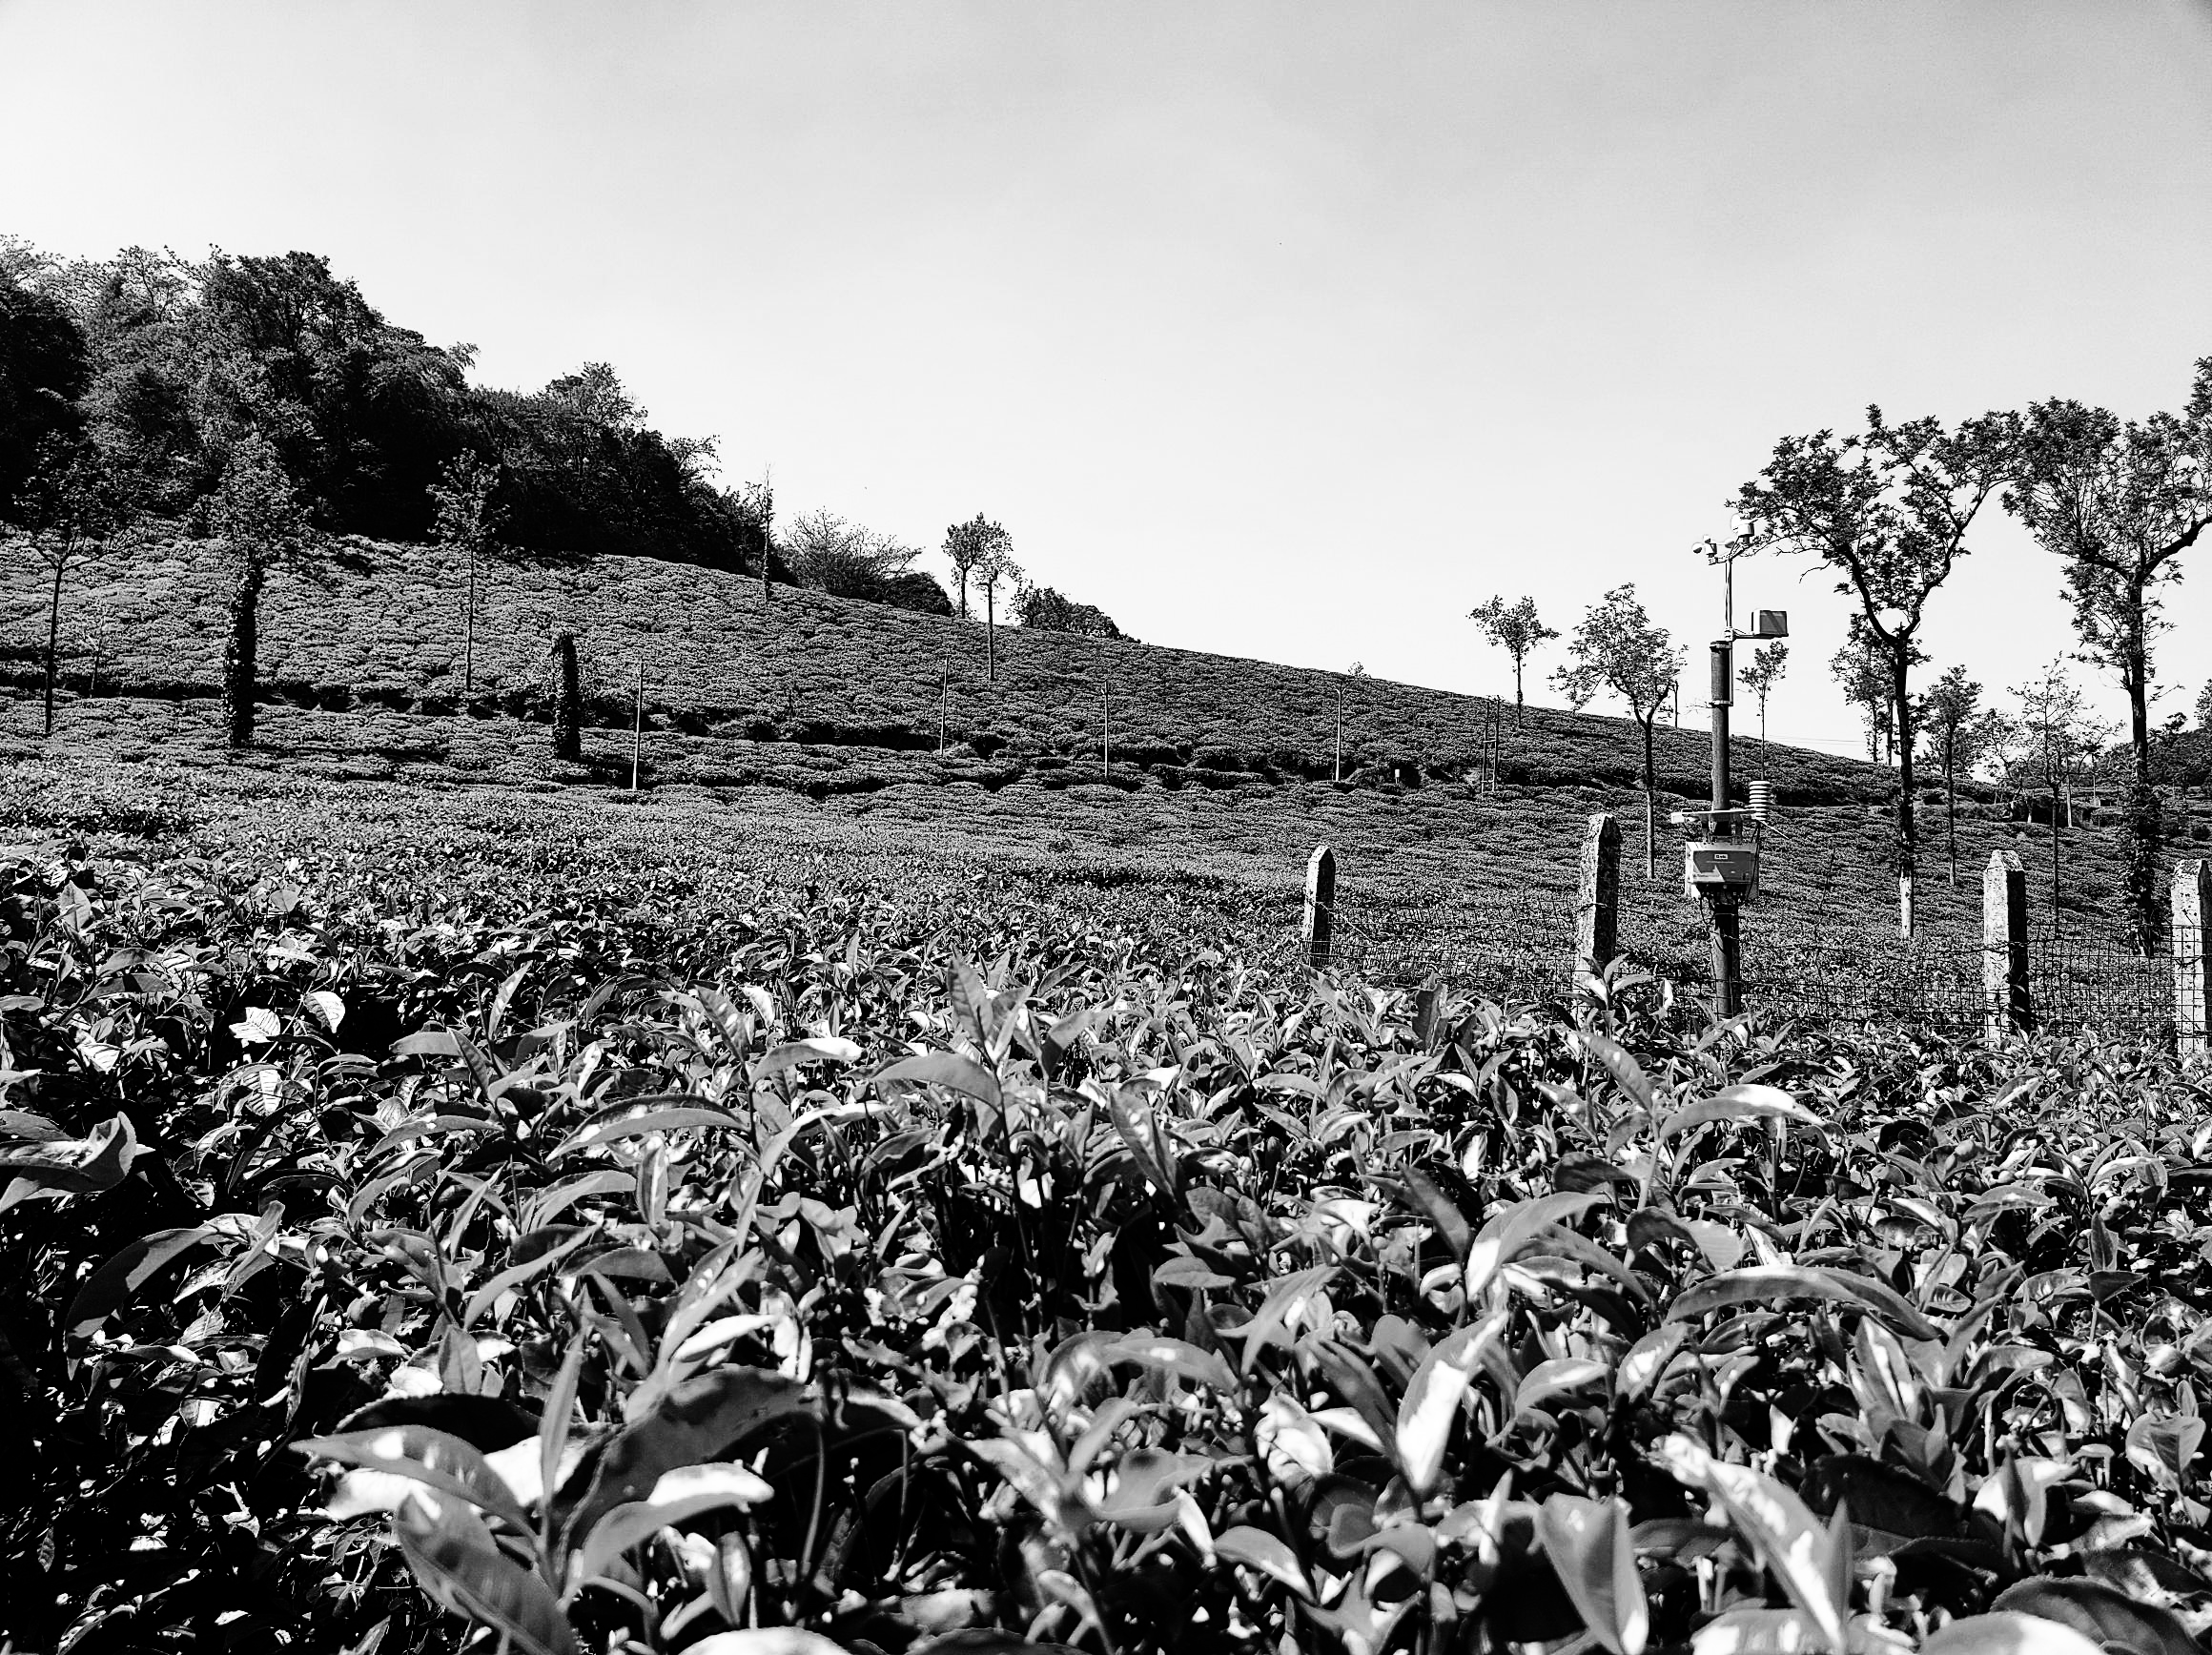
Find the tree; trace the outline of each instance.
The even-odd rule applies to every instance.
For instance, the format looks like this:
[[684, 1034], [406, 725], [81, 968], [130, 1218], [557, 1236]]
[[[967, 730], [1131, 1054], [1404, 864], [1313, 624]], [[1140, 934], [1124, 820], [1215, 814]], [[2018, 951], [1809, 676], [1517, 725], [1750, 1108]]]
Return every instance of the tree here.
[[2161, 589], [2179, 579], [2178, 560], [2212, 523], [2212, 357], [2198, 362], [2192, 398], [2183, 416], [2158, 413], [2145, 422], [2121, 422], [2109, 411], [2058, 398], [2030, 406], [2025, 419], [2017, 476], [2004, 501], [2043, 548], [2061, 559], [2082, 660], [2117, 672], [2128, 699], [2130, 749], [2128, 898], [2140, 946], [2148, 953], [2160, 935], [2157, 858], [2161, 836], [2160, 803], [2151, 776], [2149, 702], [2155, 686], [2152, 642], [2164, 629]]
[[1125, 635], [1105, 613], [1096, 607], [1070, 600], [1050, 586], [1024, 585], [1016, 594], [1013, 608], [1017, 623], [1026, 629], [1057, 631], [1083, 636], [1120, 639]]
[[1913, 887], [1916, 853], [1910, 671], [1917, 652], [1915, 641], [1930, 597], [1948, 580], [1979, 510], [2009, 478], [2017, 445], [2017, 417], [1994, 413], [1949, 430], [1932, 417], [1891, 425], [1877, 407], [1869, 406], [1866, 432], [1839, 439], [1828, 430], [1780, 440], [1765, 469], [1740, 489], [1737, 503], [1750, 545], [1817, 557], [1838, 574], [1837, 591], [1856, 599], [1867, 634], [1888, 663], [1899, 766], [1893, 861], [1898, 881], [1900, 935], [1910, 938], [1914, 924]]
[[2054, 661], [2038, 677], [2013, 690], [2020, 710], [2012, 725], [2026, 750], [2021, 767], [2046, 787], [2052, 838], [2052, 916], [2055, 935], [2060, 920], [2061, 791], [2068, 786], [2082, 758], [2097, 752], [2110, 740], [2111, 729], [2089, 717], [2083, 696], [2068, 677], [2063, 661]]
[[[1883, 763], [1886, 741], [1888, 761], [1895, 762], [1898, 725], [1895, 717], [1895, 687], [1888, 655], [1872, 637], [1856, 614], [1847, 627], [1847, 641], [1830, 660], [1830, 669], [1849, 705], [1860, 710], [1871, 763]], [[1915, 644], [1911, 653], [1912, 665], [1924, 663], [1925, 656]]]
[[1517, 726], [1525, 724], [1524, 669], [1526, 657], [1545, 643], [1557, 639], [1559, 634], [1542, 623], [1532, 598], [1526, 596], [1508, 606], [1501, 596], [1495, 596], [1470, 612], [1469, 617], [1491, 643], [1506, 651], [1511, 659], [1515, 677]]
[[125, 520], [126, 512], [111, 473], [95, 447], [80, 434], [50, 435], [38, 443], [29, 478], [10, 507], [11, 518], [30, 532], [31, 552], [49, 573], [49, 618], [44, 664], [44, 729], [51, 736], [54, 723], [64, 572], [87, 547], [109, 537]]
[[1763, 746], [1766, 742], [1767, 711], [1770, 695], [1786, 673], [1789, 651], [1787, 641], [1775, 640], [1754, 650], [1749, 664], [1740, 670], [1739, 677], [1743, 684], [1756, 699], [1760, 723], [1760, 740]]
[[1001, 531], [974, 564], [972, 574], [985, 595], [987, 609], [987, 675], [990, 682], [995, 684], [995, 593], [1001, 584], [1017, 587], [1023, 572], [1011, 555], [1011, 538]]
[[1003, 528], [979, 514], [973, 519], [948, 528], [943, 550], [956, 579], [958, 613], [963, 620], [969, 617], [967, 590], [970, 582], [986, 557], [997, 548], [1010, 546], [1010, 539]]
[[1958, 775], [1971, 772], [1980, 758], [1979, 746], [1988, 730], [1979, 703], [1982, 685], [1968, 679], [1963, 666], [1954, 665], [1939, 677], [1922, 700], [1921, 709], [1930, 760], [1938, 766], [1945, 782], [1949, 882], [1955, 889], [1957, 883], [1957, 856], [1956, 824], [1956, 787]]
[[5, 508], [31, 481], [43, 443], [79, 429], [83, 420], [76, 405], [90, 378], [87, 342], [66, 306], [51, 296], [27, 288], [0, 270], [0, 508]]
[[571, 632], [563, 631], [556, 636], [551, 649], [556, 664], [557, 682], [554, 725], [554, 755], [557, 760], [574, 762], [581, 758], [582, 701], [577, 648]]
[[1656, 874], [1654, 806], [1655, 787], [1654, 724], [1681, 676], [1683, 659], [1667, 631], [1651, 621], [1630, 583], [1613, 589], [1588, 610], [1567, 645], [1572, 664], [1556, 669], [1551, 678], [1578, 711], [1602, 693], [1615, 696], [1627, 706], [1642, 736], [1647, 879]]
[[2198, 697], [2194, 709], [2198, 728], [2202, 730], [2212, 730], [2212, 680], [2208, 680]]
[[440, 480], [429, 488], [434, 504], [433, 539], [460, 553], [465, 563], [463, 705], [473, 696], [473, 649], [480, 561], [490, 551], [504, 514], [492, 499], [499, 480], [498, 468], [472, 453], [463, 453], [441, 468]]
[[297, 491], [272, 443], [258, 433], [249, 433], [235, 444], [204, 510], [208, 528], [220, 541], [236, 581], [230, 606], [230, 631], [224, 657], [224, 694], [228, 740], [235, 748], [251, 745], [255, 726], [258, 606], [267, 575], [275, 567], [300, 562], [320, 543]]
[[824, 508], [794, 519], [782, 538], [782, 552], [795, 581], [831, 595], [938, 613], [950, 613], [951, 603], [932, 578], [911, 566], [924, 552], [889, 534], [870, 530]]

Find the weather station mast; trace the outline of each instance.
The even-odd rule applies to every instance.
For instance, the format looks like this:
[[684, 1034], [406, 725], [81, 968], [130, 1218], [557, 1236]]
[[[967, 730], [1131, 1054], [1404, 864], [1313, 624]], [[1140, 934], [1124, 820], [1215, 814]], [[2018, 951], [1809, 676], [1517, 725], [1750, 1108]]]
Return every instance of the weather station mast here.
[[1716, 1013], [1729, 1017], [1740, 1012], [1742, 991], [1740, 906], [1756, 889], [1764, 826], [1771, 812], [1772, 789], [1769, 781], [1751, 782], [1746, 807], [1733, 806], [1730, 721], [1735, 677], [1734, 645], [1738, 640], [1772, 640], [1789, 636], [1786, 611], [1757, 610], [1751, 630], [1738, 631], [1733, 621], [1732, 563], [1747, 548], [1740, 534], [1704, 543], [1710, 559], [1722, 566], [1724, 581], [1722, 635], [1710, 644], [1710, 804], [1705, 810], [1675, 812], [1670, 819], [1690, 830], [1685, 848], [1685, 889], [1706, 901]]

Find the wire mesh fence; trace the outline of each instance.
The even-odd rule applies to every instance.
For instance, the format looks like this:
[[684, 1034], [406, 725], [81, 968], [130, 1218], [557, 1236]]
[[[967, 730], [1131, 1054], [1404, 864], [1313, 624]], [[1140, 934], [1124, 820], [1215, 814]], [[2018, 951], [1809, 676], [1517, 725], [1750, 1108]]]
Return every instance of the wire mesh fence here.
[[[1329, 965], [1379, 986], [1410, 989], [1431, 982], [1493, 998], [1548, 1001], [1571, 994], [1576, 973], [1573, 895], [1541, 889], [1505, 895], [1474, 923], [1445, 921], [1435, 894], [1352, 879], [1338, 886], [1327, 909]], [[1741, 999], [1745, 1008], [1822, 1024], [1880, 1023], [1968, 1037], [1988, 1027], [1990, 952], [1979, 939], [1928, 938], [1908, 942], [1857, 932], [1830, 935], [1802, 928], [1746, 930]], [[2202, 930], [2175, 928], [2168, 935], [2170, 951], [2145, 955], [2115, 941], [2066, 935], [2030, 937], [2026, 949], [2027, 1001], [2036, 1028], [2054, 1032], [2092, 1032], [2117, 1039], [2166, 1045], [2203, 1029], [2177, 1023], [2181, 972], [2202, 1001], [2205, 953]], [[1713, 976], [1703, 948], [1702, 913], [1648, 897], [1623, 904], [1619, 950], [1628, 962], [1691, 994], [1710, 993]], [[1998, 950], [1997, 978], [2003, 982], [2004, 950]]]

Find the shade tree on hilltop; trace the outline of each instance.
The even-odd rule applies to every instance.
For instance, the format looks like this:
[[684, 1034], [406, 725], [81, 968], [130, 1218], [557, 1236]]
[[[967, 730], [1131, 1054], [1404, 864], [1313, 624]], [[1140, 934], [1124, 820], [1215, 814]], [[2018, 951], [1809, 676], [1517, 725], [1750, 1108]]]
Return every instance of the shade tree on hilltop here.
[[[1895, 681], [1889, 658], [1855, 613], [1847, 623], [1846, 640], [1829, 660], [1830, 671], [1848, 705], [1859, 711], [1870, 763], [1895, 763], [1898, 735]], [[1912, 664], [1923, 664], [1927, 657], [1915, 645], [1912, 653]]]
[[1524, 669], [1527, 657], [1539, 646], [1559, 637], [1559, 633], [1542, 623], [1532, 597], [1526, 596], [1509, 604], [1497, 594], [1468, 613], [1487, 641], [1505, 650], [1512, 662], [1515, 683], [1517, 726], [1525, 723]]
[[911, 566], [925, 552], [889, 534], [871, 530], [823, 507], [793, 519], [778, 539], [785, 561], [799, 582], [832, 596], [882, 603], [908, 609], [949, 616], [952, 612], [951, 601], [934, 579]]
[[2009, 480], [2017, 449], [2019, 419], [2011, 414], [1992, 413], [1950, 428], [1932, 417], [1893, 424], [1870, 405], [1864, 431], [1841, 438], [1829, 430], [1781, 439], [1765, 469], [1740, 488], [1735, 504], [1746, 532], [1723, 556], [1758, 548], [1815, 557], [1837, 574], [1836, 591], [1857, 602], [1857, 621], [1888, 667], [1899, 766], [1892, 858], [1898, 882], [1900, 935], [1913, 935], [1916, 833], [1914, 805], [1914, 728], [1909, 673], [1920, 655], [1915, 642], [1930, 598], [1949, 578], [1981, 509]]
[[980, 514], [971, 520], [948, 527], [942, 550], [954, 577], [957, 612], [961, 619], [969, 619], [968, 588], [985, 559], [997, 550], [1010, 546], [1010, 539], [1004, 529]]
[[1567, 644], [1570, 663], [1554, 670], [1551, 679], [1578, 711], [1601, 696], [1612, 696], [1624, 705], [1641, 732], [1647, 879], [1656, 875], [1654, 722], [1678, 684], [1684, 661], [1667, 630], [1652, 621], [1629, 582], [1611, 590], [1587, 612]]
[[48, 578], [48, 610], [44, 660], [44, 731], [51, 735], [54, 725], [65, 571], [84, 553], [109, 538], [128, 521], [129, 513], [115, 480], [97, 448], [79, 432], [54, 432], [42, 439], [33, 454], [28, 477], [8, 508], [8, 518], [28, 531], [30, 554], [44, 567]]
[[1126, 636], [1100, 608], [1067, 598], [1053, 587], [1024, 583], [1017, 589], [1012, 607], [1016, 623], [1026, 629], [1062, 632], [1075, 635], [1121, 640]]
[[2152, 778], [2150, 704], [2156, 688], [2153, 643], [2166, 628], [2162, 592], [2180, 578], [2179, 560], [2212, 523], [2212, 357], [2198, 362], [2191, 398], [2181, 416], [2161, 412], [2140, 423], [2067, 398], [2032, 404], [2025, 416], [2017, 479], [2003, 501], [2044, 549], [2060, 559], [2082, 660], [2117, 673], [2129, 705], [2128, 743], [2134, 765], [2128, 787], [2128, 900], [2140, 946], [2149, 951], [2160, 937], [2158, 852], [2161, 830], [2160, 799]]
[[226, 735], [233, 747], [248, 746], [254, 738], [259, 604], [268, 574], [276, 567], [303, 564], [323, 543], [274, 444], [256, 431], [236, 440], [204, 509], [206, 525], [217, 543], [232, 584], [223, 669]]

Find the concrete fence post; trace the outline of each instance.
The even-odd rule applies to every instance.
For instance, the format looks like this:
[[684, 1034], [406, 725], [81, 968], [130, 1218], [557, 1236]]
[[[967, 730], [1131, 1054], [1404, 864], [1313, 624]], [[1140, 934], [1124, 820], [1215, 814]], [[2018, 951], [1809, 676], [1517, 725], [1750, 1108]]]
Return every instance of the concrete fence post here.
[[1335, 859], [1329, 846], [1316, 846], [1307, 866], [1302, 934], [1309, 964], [1316, 969], [1324, 969], [1331, 964], [1335, 889]]
[[1582, 848], [1576, 907], [1576, 938], [1573, 970], [1578, 980], [1587, 970], [1602, 971], [1618, 953], [1618, 915], [1619, 866], [1622, 838], [1619, 826], [1610, 812], [1589, 816]]
[[2184, 1061], [2203, 1061], [2212, 1057], [2212, 971], [2207, 970], [2206, 916], [2212, 912], [2212, 863], [2201, 858], [2182, 861], [2176, 866], [2171, 891], [2170, 943], [2174, 975], [2175, 1008], [2178, 1052]]
[[1983, 1022], [1985, 1035], [1994, 1038], [2010, 1030], [2032, 1032], [2034, 1020], [2028, 979], [2026, 877], [2017, 851], [1993, 850], [1983, 879]]

